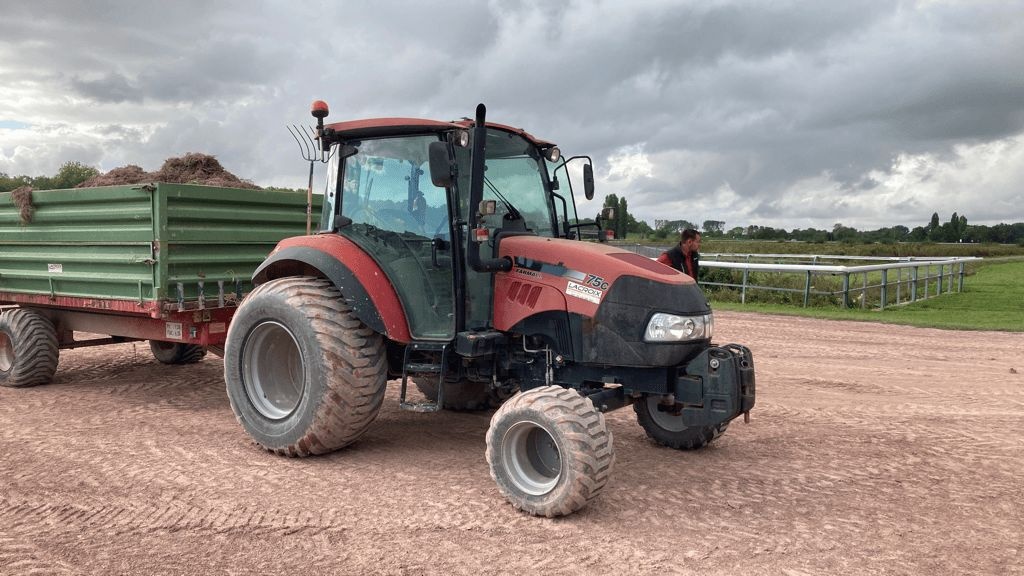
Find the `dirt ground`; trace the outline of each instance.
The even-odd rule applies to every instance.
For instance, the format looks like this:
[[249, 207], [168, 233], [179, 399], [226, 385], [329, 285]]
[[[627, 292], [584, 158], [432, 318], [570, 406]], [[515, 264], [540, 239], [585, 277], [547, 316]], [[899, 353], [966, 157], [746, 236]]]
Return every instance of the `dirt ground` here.
[[758, 398], [749, 426], [737, 421], [711, 448], [691, 453], [676, 452], [648, 441], [628, 408], [608, 415], [617, 454], [616, 471], [601, 497], [582, 512], [560, 520], [537, 519], [517, 512], [500, 497], [483, 458], [489, 413], [419, 414], [399, 411], [395, 382], [373, 427], [358, 444], [330, 456], [296, 460], [267, 454], [251, 442], [233, 417], [224, 390], [221, 359], [211, 356], [198, 365], [170, 367], [157, 364], [144, 343], [64, 351], [54, 384], [30, 389], [0, 389], [0, 574], [778, 574], [790, 576], [829, 574], [1024, 574], [1024, 334], [949, 331], [718, 312], [716, 340], [749, 344], [757, 362]]

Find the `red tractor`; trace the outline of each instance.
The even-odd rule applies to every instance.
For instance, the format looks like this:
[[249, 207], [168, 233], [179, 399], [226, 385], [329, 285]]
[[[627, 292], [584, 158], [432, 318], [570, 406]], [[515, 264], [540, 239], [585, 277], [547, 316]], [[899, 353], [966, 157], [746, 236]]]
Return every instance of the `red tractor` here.
[[[631, 405], [647, 435], [663, 445], [683, 450], [703, 447], [723, 433], [731, 420], [753, 408], [755, 391], [752, 354], [743, 345], [712, 345], [713, 314], [702, 291], [690, 277], [642, 256], [602, 243], [580, 241], [582, 229], [600, 223], [577, 223], [567, 163], [581, 161], [585, 197], [593, 198], [593, 171], [589, 157], [562, 158], [556, 146], [517, 128], [486, 122], [484, 105], [478, 106], [475, 119], [450, 122], [402, 118], [371, 119], [323, 125], [328, 106], [318, 100], [313, 107], [318, 154], [327, 162], [327, 185], [318, 234], [282, 240], [254, 275], [255, 290], [242, 302], [230, 326], [225, 353], [225, 378], [232, 408], [243, 427], [263, 448], [294, 457], [330, 452], [358, 440], [378, 414], [389, 378], [401, 378], [400, 407], [414, 411], [496, 409], [487, 434], [486, 458], [501, 492], [515, 507], [535, 515], [556, 516], [575, 512], [597, 496], [608, 480], [614, 463], [612, 436], [602, 413]], [[407, 387], [412, 380], [429, 402], [408, 402]]]

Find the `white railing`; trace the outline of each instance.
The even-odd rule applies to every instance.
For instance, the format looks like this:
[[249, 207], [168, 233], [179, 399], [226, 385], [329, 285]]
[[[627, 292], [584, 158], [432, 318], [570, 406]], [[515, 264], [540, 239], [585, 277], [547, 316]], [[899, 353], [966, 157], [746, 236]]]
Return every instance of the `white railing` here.
[[[701, 281], [701, 286], [737, 289], [740, 293], [740, 302], [745, 304], [748, 291], [759, 290], [802, 294], [804, 307], [808, 306], [813, 296], [836, 297], [847, 309], [855, 300], [861, 308], [901, 305], [964, 289], [965, 263], [982, 259], [975, 257], [951, 257], [947, 258], [772, 254], [711, 254], [701, 254], [701, 268], [737, 270], [742, 272], [740, 277], [725, 281], [719, 278], [706, 278]], [[665, 248], [639, 245], [618, 244], [624, 248], [654, 258], [661, 254]], [[839, 285], [833, 287], [834, 282], [815, 282], [816, 277], [840, 277]], [[800, 277], [803, 286], [793, 287], [793, 276]], [[857, 265], [837, 264], [845, 261], [873, 263]], [[768, 275], [751, 273], [774, 273]]]

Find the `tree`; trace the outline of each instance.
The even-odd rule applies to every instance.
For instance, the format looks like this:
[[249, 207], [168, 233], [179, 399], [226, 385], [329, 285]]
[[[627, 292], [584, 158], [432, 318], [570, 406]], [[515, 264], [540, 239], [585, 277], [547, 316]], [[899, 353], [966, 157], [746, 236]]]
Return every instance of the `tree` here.
[[702, 227], [703, 234], [711, 236], [720, 235], [724, 232], [725, 221], [705, 220]]
[[932, 216], [928, 228], [929, 232], [936, 230], [940, 225], [939, 217], [936, 211]]
[[619, 198], [618, 209], [616, 215], [616, 220], [617, 224], [616, 229], [616, 237], [618, 238], [625, 239], [629, 231], [629, 216], [625, 197]]
[[68, 161], [63, 164], [56, 175], [52, 179], [52, 184], [53, 188], [58, 189], [72, 188], [99, 174], [99, 171], [95, 168], [76, 161]]

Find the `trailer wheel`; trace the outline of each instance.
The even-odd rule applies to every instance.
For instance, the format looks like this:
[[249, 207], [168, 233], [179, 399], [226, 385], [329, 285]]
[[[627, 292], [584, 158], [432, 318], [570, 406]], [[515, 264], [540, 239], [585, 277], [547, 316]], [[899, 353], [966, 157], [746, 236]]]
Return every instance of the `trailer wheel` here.
[[663, 445], [678, 450], [692, 450], [702, 448], [722, 435], [728, 427], [728, 421], [712, 426], [688, 427], [683, 423], [682, 416], [675, 415], [658, 409], [660, 400], [657, 395], [649, 395], [633, 404], [638, 422], [650, 438]]
[[514, 507], [534, 515], [552, 517], [569, 514], [582, 508], [599, 494], [609, 479], [614, 463], [612, 436], [606, 425], [604, 415], [597, 411], [591, 402], [574, 391], [556, 386], [545, 386], [526, 391], [514, 396], [493, 414], [486, 440], [486, 455], [492, 476], [502, 493]]
[[149, 341], [152, 354], [160, 363], [173, 365], [178, 364], [188, 364], [197, 363], [205, 357], [207, 350], [203, 347], [198, 345], [152, 340]]
[[[504, 401], [484, 382], [475, 382], [467, 380], [454, 381], [445, 381], [444, 400], [443, 408], [456, 411], [472, 411], [485, 410], [499, 406]], [[418, 375], [412, 378], [418, 390], [430, 401], [436, 401], [438, 394], [438, 377], [434, 375]]]
[[14, 308], [4, 311], [0, 316], [0, 385], [8, 387], [22, 387], [50, 383], [58, 365], [59, 351], [58, 339], [54, 325], [45, 317], [32, 309]]
[[386, 359], [382, 337], [360, 322], [344, 302], [340, 293], [329, 281], [311, 277], [290, 277], [273, 280], [261, 285], [244, 300], [234, 316], [228, 332], [224, 360], [227, 391], [233, 411], [245, 430], [264, 448], [282, 455], [299, 456], [327, 453], [352, 443], [364, 433], [379, 412], [386, 386]]

